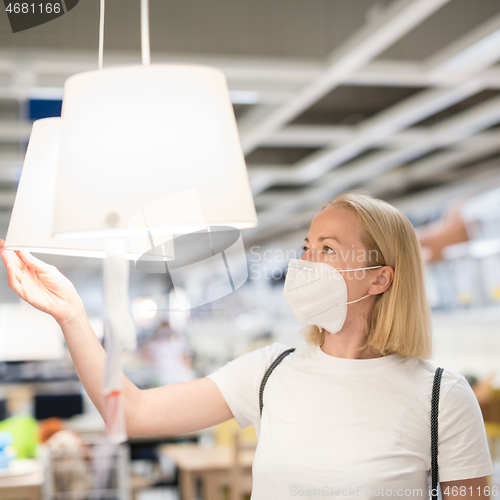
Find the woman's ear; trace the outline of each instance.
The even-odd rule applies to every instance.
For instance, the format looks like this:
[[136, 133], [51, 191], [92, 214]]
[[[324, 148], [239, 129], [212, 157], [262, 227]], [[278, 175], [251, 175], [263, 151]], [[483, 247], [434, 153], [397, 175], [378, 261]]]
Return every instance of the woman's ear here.
[[379, 269], [375, 278], [368, 292], [370, 295], [374, 295], [382, 293], [389, 288], [393, 281], [394, 277], [394, 271], [392, 267], [388, 266], [384, 266]]

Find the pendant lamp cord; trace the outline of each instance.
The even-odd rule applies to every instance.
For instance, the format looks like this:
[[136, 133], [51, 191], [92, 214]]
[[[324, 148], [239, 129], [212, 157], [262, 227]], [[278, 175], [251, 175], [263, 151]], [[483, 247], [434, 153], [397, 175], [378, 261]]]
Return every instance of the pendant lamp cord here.
[[[141, 0], [141, 41], [142, 63], [144, 65], [150, 65], [150, 45], [149, 22], [149, 0]], [[100, 14], [99, 37], [99, 49], [98, 64], [99, 70], [103, 68], [104, 37], [105, 4], [105, 0], [100, 0]]]
[[141, 39], [142, 61], [142, 65], [150, 65], [150, 46], [149, 23], [149, 0], [141, 0]]
[[104, 26], [105, 4], [105, 0], [100, 0], [100, 13], [99, 36], [99, 44], [98, 65], [99, 69], [103, 69], [103, 63], [104, 41]]

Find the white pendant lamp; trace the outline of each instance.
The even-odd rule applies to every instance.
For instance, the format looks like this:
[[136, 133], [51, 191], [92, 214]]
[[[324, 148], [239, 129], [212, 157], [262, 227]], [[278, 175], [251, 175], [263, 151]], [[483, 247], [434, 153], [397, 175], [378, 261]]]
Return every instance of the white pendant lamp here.
[[[62, 118], [46, 118], [34, 122], [6, 238], [6, 248], [17, 250], [23, 249], [28, 251], [40, 253], [102, 258], [106, 257], [107, 241], [101, 238], [85, 239], [69, 239], [63, 240], [52, 237], [52, 226], [53, 220], [62, 123]], [[170, 260], [174, 258], [172, 237], [154, 235], [152, 240], [144, 230], [143, 234], [122, 238], [126, 258], [136, 260]]]
[[[144, 65], [112, 68], [78, 74], [66, 80], [64, 92], [62, 144], [58, 176], [53, 231], [55, 236], [78, 237], [108, 237], [140, 234], [146, 230], [151, 234], [169, 233], [183, 234], [213, 226], [229, 226], [239, 229], [253, 227], [258, 223], [225, 75], [220, 71], [209, 67], [188, 65]], [[193, 195], [197, 202], [193, 205]]]

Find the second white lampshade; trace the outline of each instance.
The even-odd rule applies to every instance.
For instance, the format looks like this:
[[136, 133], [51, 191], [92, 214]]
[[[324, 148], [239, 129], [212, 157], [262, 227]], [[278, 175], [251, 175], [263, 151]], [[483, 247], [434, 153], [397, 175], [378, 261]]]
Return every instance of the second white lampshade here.
[[[34, 252], [52, 254], [105, 258], [107, 249], [107, 240], [102, 238], [82, 239], [57, 239], [52, 236], [52, 229], [61, 138], [62, 118], [46, 118], [34, 122], [6, 238], [6, 248], [18, 250], [23, 249]], [[174, 256], [172, 236], [153, 235], [153, 241], [144, 230], [143, 233], [119, 239], [123, 244], [126, 258], [133, 260], [172, 260]]]

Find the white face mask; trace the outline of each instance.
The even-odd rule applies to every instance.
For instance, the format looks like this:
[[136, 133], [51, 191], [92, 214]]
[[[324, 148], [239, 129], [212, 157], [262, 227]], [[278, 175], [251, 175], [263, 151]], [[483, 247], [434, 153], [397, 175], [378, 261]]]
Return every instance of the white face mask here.
[[341, 330], [346, 318], [347, 310], [347, 305], [362, 300], [370, 295], [366, 295], [356, 300], [348, 302], [347, 285], [341, 273], [370, 269], [380, 268], [382, 265], [361, 268], [340, 270], [323, 262], [313, 262], [296, 259], [290, 259], [283, 292], [285, 300], [301, 325], [315, 325], [326, 330], [331, 333], [336, 333]]

